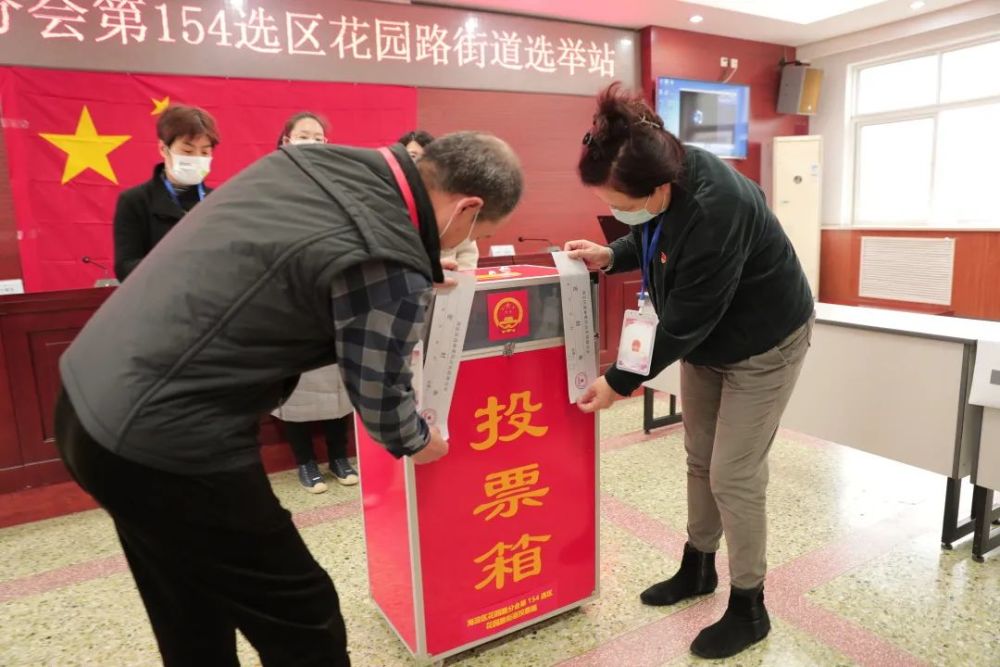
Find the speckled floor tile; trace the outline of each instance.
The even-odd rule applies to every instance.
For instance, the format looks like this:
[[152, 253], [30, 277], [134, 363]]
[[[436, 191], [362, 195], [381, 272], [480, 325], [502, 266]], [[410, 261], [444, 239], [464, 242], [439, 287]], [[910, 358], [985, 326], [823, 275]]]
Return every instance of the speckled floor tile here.
[[772, 631], [768, 638], [752, 647], [738, 656], [728, 660], [714, 661], [703, 660], [689, 653], [667, 663], [662, 667], [699, 667], [705, 665], [730, 665], [742, 667], [812, 667], [819, 665], [830, 667], [850, 667], [856, 663], [836, 653], [805, 633], [777, 619], [772, 619]]
[[996, 623], [1000, 618], [1000, 559], [994, 557], [981, 564], [972, 561], [967, 543], [952, 551], [941, 551], [931, 535], [908, 541], [889, 553], [832, 581], [807, 595], [809, 600], [868, 629], [933, 665], [951, 664], [990, 667], [1000, 664], [1000, 643], [996, 639]]
[[678, 564], [667, 560], [654, 550], [619, 528], [605, 524], [602, 528], [601, 580], [601, 594], [598, 600], [549, 623], [526, 630], [467, 654], [453, 658], [446, 664], [498, 667], [520, 664], [552, 665], [592, 649], [626, 631], [654, 622], [667, 615], [682, 610], [684, 606], [668, 609], [647, 607], [641, 604], [637, 596], [649, 584], [670, 576]]
[[0, 529], [0, 570], [0, 582], [25, 577], [49, 570], [64, 567], [99, 558], [118, 555], [122, 553], [111, 519], [103, 510], [92, 510], [66, 516]]
[[925, 503], [932, 497], [942, 499], [927, 515], [926, 526], [929, 531], [939, 527], [945, 481], [935, 475], [886, 460], [876, 456], [835, 445], [815, 447], [782, 438], [775, 444], [776, 454], [771, 457], [771, 482], [768, 497], [769, 535], [769, 562], [772, 567], [784, 564], [822, 545], [844, 536], [851, 531], [872, 525], [912, 506]]
[[[162, 664], [146, 614], [129, 573], [122, 573], [0, 605], [0, 616], [3, 620], [3, 631], [0, 635], [0, 663], [7, 667], [38, 667], [42, 666], [77, 667], [113, 666], [152, 667]], [[240, 658], [243, 665], [259, 664], [255, 651], [241, 637]]]
[[626, 503], [659, 519], [674, 530], [684, 532], [686, 524], [686, 471], [682, 432], [674, 431], [662, 437], [636, 444], [630, 447], [605, 453], [602, 457], [601, 482], [603, 491]]
[[[652, 622], [671, 612], [643, 606], [638, 600], [638, 593], [651, 583], [671, 575], [677, 564], [617, 527], [606, 525], [602, 528], [601, 598], [579, 611], [571, 612], [549, 622], [509, 636], [471, 652], [450, 659], [447, 664], [464, 665], [507, 666], [516, 658], [518, 663], [544, 665], [571, 657], [629, 629]], [[367, 582], [362, 570], [361, 576], [337, 576], [364, 560], [360, 516], [302, 530], [303, 536], [316, 558], [334, 577], [346, 618], [353, 659], [360, 665], [413, 665], [406, 650], [368, 599]]]
[[600, 431], [602, 440], [636, 431], [642, 429], [643, 409], [643, 400], [641, 397], [624, 399], [617, 402], [613, 409], [600, 414]]
[[[770, 483], [768, 497], [769, 534], [769, 564], [773, 567], [787, 562], [854, 529], [870, 525], [909, 506], [943, 498], [944, 481], [940, 477], [868, 454], [832, 444], [817, 445], [803, 442], [783, 433], [775, 442], [770, 459]], [[682, 431], [672, 431], [660, 438], [608, 453], [602, 457], [602, 486], [605, 492], [660, 520], [670, 529], [682, 534], [686, 532], [686, 468]], [[931, 512], [926, 520], [929, 529], [939, 525], [939, 518]]]
[[51, 591], [45, 594], [10, 601], [0, 607], [0, 616], [4, 618], [0, 652], [4, 664], [13, 667], [43, 665], [82, 666], [113, 664], [144, 666], [158, 664], [159, 654], [143, 607], [129, 573], [118, 574]]

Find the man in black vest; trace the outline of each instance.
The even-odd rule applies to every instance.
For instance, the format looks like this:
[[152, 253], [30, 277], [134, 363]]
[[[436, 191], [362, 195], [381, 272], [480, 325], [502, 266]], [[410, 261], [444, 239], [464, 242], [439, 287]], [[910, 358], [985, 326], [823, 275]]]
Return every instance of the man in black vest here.
[[432, 285], [444, 281], [439, 253], [468, 239], [487, 236], [506, 221], [523, 191], [519, 160], [503, 141], [482, 133], [458, 133], [439, 138], [416, 165], [400, 145], [383, 152], [325, 145], [288, 146], [264, 158], [226, 183], [178, 224], [95, 314], [60, 360], [63, 389], [56, 408], [56, 444], [73, 477], [110, 513], [148, 613], [166, 666], [237, 665], [235, 635], [237, 627], [257, 649], [264, 665], [348, 665], [345, 628], [333, 582], [312, 557], [284, 508], [273, 494], [260, 460], [257, 438], [258, 421], [289, 394], [301, 372], [338, 362], [354, 406], [369, 433], [393, 455], [428, 464], [447, 453], [448, 444], [416, 414], [408, 356], [421, 336]]

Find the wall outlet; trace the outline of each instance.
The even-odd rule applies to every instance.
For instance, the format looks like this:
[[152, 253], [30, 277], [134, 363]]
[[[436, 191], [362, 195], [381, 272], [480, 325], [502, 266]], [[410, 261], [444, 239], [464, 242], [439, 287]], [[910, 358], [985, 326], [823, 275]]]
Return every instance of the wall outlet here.
[[729, 59], [726, 57], [721, 57], [720, 62], [721, 67], [725, 68], [729, 66]]
[[738, 59], [733, 57], [730, 61], [730, 66], [734, 69], [738, 68]]

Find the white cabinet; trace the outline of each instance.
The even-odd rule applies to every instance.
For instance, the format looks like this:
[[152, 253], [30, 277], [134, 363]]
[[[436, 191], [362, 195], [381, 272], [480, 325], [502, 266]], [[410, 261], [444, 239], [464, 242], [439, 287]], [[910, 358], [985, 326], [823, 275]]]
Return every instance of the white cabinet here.
[[808, 278], [814, 297], [818, 297], [819, 289], [821, 232], [820, 227], [822, 143], [819, 136], [774, 137], [771, 206], [790, 239]]

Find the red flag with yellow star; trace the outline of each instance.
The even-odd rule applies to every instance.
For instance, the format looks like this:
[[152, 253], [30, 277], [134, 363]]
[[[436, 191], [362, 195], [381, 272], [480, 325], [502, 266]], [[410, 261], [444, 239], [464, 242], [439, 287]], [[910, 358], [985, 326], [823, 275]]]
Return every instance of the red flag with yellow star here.
[[332, 125], [327, 137], [332, 142], [372, 147], [390, 144], [416, 124], [416, 89], [390, 86], [61, 71], [21, 68], [0, 68], [0, 98], [25, 291], [42, 291], [91, 287], [103, 272], [81, 261], [84, 256], [111, 267], [113, 255], [112, 221], [119, 192], [148, 180], [159, 158], [155, 126], [158, 115], [173, 103], [201, 106], [215, 116], [222, 141], [215, 154], [208, 182], [213, 187], [274, 148], [287, 117], [305, 109], [325, 115]]

